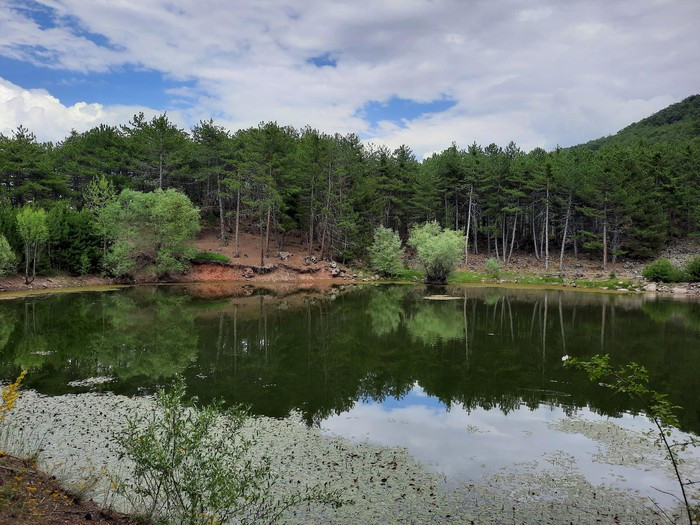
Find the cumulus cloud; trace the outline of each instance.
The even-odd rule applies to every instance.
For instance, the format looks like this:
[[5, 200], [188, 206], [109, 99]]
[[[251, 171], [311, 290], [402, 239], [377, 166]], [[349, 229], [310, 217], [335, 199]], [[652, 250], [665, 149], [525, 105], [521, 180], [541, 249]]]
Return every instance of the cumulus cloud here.
[[[541, 0], [536, 6], [521, 0], [463, 2], [459, 0], [397, 2], [392, 0], [269, 2], [232, 3], [215, 0], [120, 0], [39, 0], [54, 21], [50, 26], [37, 23], [31, 12], [14, 3], [0, 15], [0, 53], [48, 67], [81, 72], [116, 70], [127, 65], [155, 70], [172, 79], [191, 81], [186, 94], [191, 106], [182, 115], [190, 119], [214, 115], [231, 128], [246, 127], [267, 119], [297, 126], [309, 124], [329, 132], [355, 132], [366, 138], [392, 146], [408, 143], [419, 155], [448, 146], [453, 140], [461, 144], [517, 141], [522, 147], [569, 145], [612, 132], [698, 90], [700, 69], [693, 67], [700, 39], [696, 26], [700, 16], [699, 2], [661, 2], [657, 0], [571, 1]], [[458, 102], [448, 110], [409, 121], [370, 123], [357, 112], [369, 101], [387, 101], [393, 97], [425, 102], [447, 97]], [[307, 59], [327, 55], [336, 61], [335, 67], [317, 67]], [[101, 35], [101, 42], [89, 35]]]
[[[151, 108], [136, 106], [122, 106], [118, 105], [106, 106], [96, 103], [79, 102], [70, 106], [63, 105], [58, 99], [41, 89], [24, 89], [0, 77], [0, 133], [9, 136], [20, 124], [36, 134], [38, 139], [44, 141], [58, 141], [65, 137], [71, 129], [81, 132], [103, 123], [114, 125], [127, 123], [136, 113], [142, 112], [150, 117], [159, 112]], [[169, 114], [170, 119], [179, 124], [184, 122], [182, 116]]]

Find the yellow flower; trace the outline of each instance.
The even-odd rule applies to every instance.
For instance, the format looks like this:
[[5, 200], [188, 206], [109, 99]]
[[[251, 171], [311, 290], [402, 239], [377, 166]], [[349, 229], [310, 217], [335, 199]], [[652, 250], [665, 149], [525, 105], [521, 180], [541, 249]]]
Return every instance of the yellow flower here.
[[23, 370], [16, 380], [12, 383], [2, 388], [1, 394], [2, 402], [0, 406], [0, 421], [4, 420], [12, 409], [13, 409], [19, 396], [19, 389], [21, 382], [25, 376], [27, 371]]

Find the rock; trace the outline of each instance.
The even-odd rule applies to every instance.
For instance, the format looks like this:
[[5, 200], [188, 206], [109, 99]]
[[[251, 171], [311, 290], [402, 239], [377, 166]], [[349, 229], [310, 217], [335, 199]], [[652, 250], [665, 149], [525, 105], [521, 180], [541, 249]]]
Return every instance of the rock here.
[[376, 274], [371, 278], [374, 280], [379, 280], [380, 278], [381, 277], [377, 274]]
[[340, 271], [338, 268], [333, 268], [331, 271], [331, 275], [332, 277], [336, 277], [340, 275], [341, 272]]
[[358, 275], [357, 274], [353, 274], [352, 277], [353, 279], [357, 279]]
[[318, 261], [317, 257], [314, 255], [313, 254], [310, 258], [311, 263], [316, 264]]
[[289, 252], [283, 251], [277, 253], [277, 257], [281, 259], [283, 261], [285, 261], [291, 257], [293, 255]]
[[681, 295], [688, 294], [688, 289], [684, 287], [675, 287], [672, 289], [672, 293]]
[[247, 279], [250, 279], [254, 277], [255, 275], [254, 271], [250, 268], [246, 268], [243, 273], [243, 277]]
[[336, 269], [337, 267], [337, 263], [334, 261], [333, 260], [330, 264], [330, 266], [332, 269]]
[[649, 283], [643, 287], [643, 290], [647, 292], [656, 292], [657, 290], [657, 284], [653, 282], [651, 283]]

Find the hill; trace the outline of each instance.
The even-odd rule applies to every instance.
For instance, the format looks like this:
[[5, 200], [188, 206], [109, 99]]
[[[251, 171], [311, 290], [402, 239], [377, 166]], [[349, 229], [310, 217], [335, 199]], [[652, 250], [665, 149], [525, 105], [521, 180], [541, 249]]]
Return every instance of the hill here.
[[613, 135], [589, 141], [581, 146], [596, 150], [604, 146], [616, 144], [623, 145], [632, 145], [642, 141], [654, 143], [663, 142], [672, 142], [700, 137], [700, 95], [693, 95], [680, 102], [672, 105], [640, 121], [630, 125]]

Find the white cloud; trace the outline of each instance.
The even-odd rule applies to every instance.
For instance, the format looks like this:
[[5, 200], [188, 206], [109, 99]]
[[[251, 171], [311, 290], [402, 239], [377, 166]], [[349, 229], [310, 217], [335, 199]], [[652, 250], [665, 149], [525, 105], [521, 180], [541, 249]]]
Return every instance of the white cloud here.
[[[100, 124], [126, 124], [136, 113], [143, 111], [148, 117], [157, 114], [155, 109], [137, 106], [106, 106], [96, 103], [79, 102], [70, 106], [63, 105], [58, 99], [41, 89], [24, 89], [0, 77], [0, 134], [9, 135], [21, 124], [36, 134], [37, 138], [42, 141], [57, 141], [63, 139], [71, 129], [84, 131]], [[170, 119], [181, 125], [184, 121], [179, 114], [169, 114]]]
[[[57, 12], [57, 27], [43, 29], [21, 9], [5, 9], [0, 16], [0, 54], [73, 71], [104, 71], [129, 65], [159, 71], [170, 78], [192, 81], [192, 87], [169, 93], [192, 103], [183, 116], [192, 125], [197, 118], [218, 115], [220, 121], [233, 128], [250, 126], [267, 119], [297, 126], [308, 124], [329, 132], [355, 132], [391, 146], [408, 143], [419, 155], [448, 146], [453, 140], [461, 144], [515, 141], [524, 147], [568, 145], [610, 133], [698, 90], [700, 69], [693, 67], [700, 41], [696, 26], [700, 16], [700, 3], [623, 0], [613, 4], [603, 1], [540, 1], [536, 7], [522, 0], [500, 2], [447, 0], [443, 2], [375, 0], [340, 2], [310, 0], [288, 4], [280, 2], [224, 2], [217, 0], [182, 0], [174, 3], [163, 0], [39, 0]], [[454, 107], [437, 115], [424, 115], [402, 126], [383, 123], [374, 127], [356, 113], [369, 100], [386, 101], [392, 96], [426, 102], [448, 96], [458, 102]], [[337, 60], [337, 67], [316, 68], [305, 59], [327, 53]], [[85, 37], [85, 32], [102, 35], [110, 45], [101, 47]], [[119, 113], [117, 109], [101, 106], [101, 111]]]

